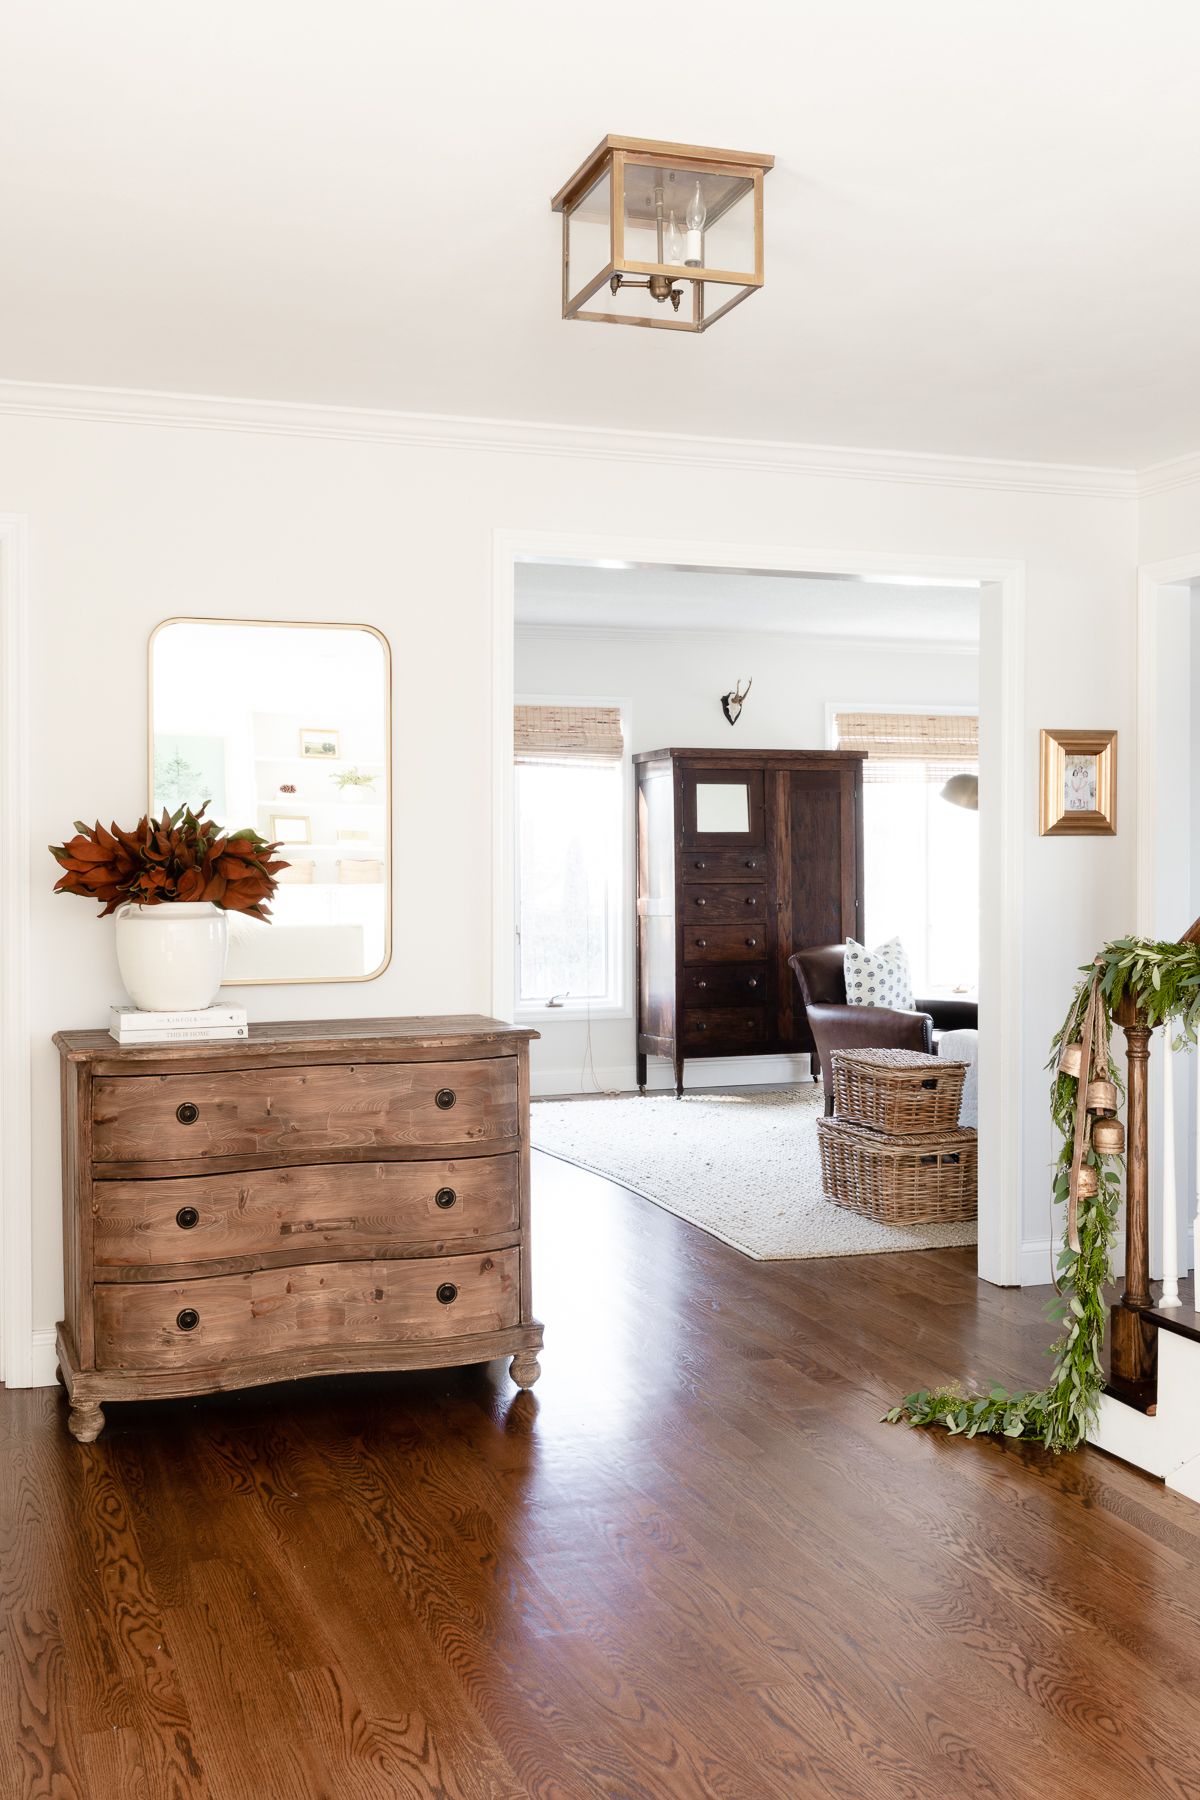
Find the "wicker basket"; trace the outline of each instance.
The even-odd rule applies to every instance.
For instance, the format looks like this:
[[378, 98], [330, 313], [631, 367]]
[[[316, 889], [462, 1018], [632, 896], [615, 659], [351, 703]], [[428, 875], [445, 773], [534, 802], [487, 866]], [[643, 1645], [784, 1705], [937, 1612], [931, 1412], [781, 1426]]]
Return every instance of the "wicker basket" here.
[[958, 1129], [892, 1141], [836, 1119], [818, 1121], [823, 1190], [827, 1198], [848, 1209], [891, 1224], [920, 1224], [966, 1221], [977, 1216], [977, 1139], [974, 1130]]
[[276, 878], [280, 884], [314, 884], [316, 861], [309, 859], [288, 861], [287, 866], [279, 871]]
[[904, 1136], [951, 1130], [957, 1128], [967, 1064], [894, 1048], [832, 1051], [835, 1112], [841, 1120], [892, 1136]]
[[338, 880], [346, 884], [375, 884], [383, 881], [383, 865], [379, 859], [354, 858], [339, 860], [337, 864]]

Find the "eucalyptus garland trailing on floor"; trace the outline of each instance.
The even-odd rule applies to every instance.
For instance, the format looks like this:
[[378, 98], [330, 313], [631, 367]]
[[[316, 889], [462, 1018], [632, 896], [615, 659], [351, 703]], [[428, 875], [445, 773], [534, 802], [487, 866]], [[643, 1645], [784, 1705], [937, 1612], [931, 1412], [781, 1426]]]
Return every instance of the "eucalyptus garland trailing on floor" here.
[[950, 1433], [971, 1437], [983, 1433], [1037, 1441], [1054, 1452], [1079, 1448], [1095, 1422], [1104, 1381], [1101, 1358], [1106, 1318], [1105, 1285], [1112, 1281], [1111, 1254], [1120, 1206], [1123, 1138], [1113, 1113], [1116, 1096], [1099, 1084], [1122, 1085], [1110, 1048], [1112, 1010], [1128, 997], [1134, 1001], [1148, 1026], [1176, 1025], [1175, 1046], [1196, 1043], [1200, 1011], [1200, 945], [1129, 937], [1109, 942], [1084, 971], [1061, 1029], [1054, 1038], [1048, 1067], [1053, 1070], [1050, 1114], [1063, 1140], [1055, 1172], [1054, 1201], [1066, 1208], [1063, 1250], [1058, 1259], [1057, 1300], [1051, 1304], [1061, 1330], [1050, 1351], [1055, 1361], [1048, 1385], [1039, 1391], [1009, 1394], [1001, 1385], [972, 1396], [955, 1387], [913, 1392], [884, 1416], [888, 1422], [906, 1421], [915, 1426], [942, 1424]]

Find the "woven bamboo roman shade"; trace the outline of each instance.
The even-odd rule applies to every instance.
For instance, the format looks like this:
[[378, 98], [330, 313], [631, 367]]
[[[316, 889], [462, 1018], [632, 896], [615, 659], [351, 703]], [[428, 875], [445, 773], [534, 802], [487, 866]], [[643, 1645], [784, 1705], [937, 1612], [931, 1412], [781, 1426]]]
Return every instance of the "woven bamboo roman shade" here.
[[924, 779], [943, 782], [952, 773], [975, 771], [978, 765], [978, 720], [976, 715], [862, 713], [838, 713], [835, 717], [837, 748], [867, 755], [863, 780], [876, 781]]
[[612, 707], [573, 707], [557, 705], [517, 705], [514, 710], [514, 749], [516, 762], [538, 761], [612, 763], [621, 761], [623, 753], [623, 739], [619, 709]]

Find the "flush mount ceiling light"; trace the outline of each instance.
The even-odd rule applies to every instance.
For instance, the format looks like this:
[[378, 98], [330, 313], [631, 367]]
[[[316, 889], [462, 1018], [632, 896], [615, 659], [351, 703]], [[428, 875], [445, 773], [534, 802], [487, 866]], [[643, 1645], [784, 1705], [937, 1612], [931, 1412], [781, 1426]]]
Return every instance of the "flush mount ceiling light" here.
[[763, 284], [763, 179], [775, 160], [770, 156], [608, 135], [553, 198], [552, 209], [563, 214], [563, 317], [698, 332], [705, 330]]

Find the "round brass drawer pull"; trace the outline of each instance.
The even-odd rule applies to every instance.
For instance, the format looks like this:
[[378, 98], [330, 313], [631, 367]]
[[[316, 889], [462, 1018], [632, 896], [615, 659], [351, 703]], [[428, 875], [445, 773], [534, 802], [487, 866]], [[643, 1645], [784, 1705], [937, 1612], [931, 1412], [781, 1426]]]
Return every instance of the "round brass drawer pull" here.
[[700, 1021], [702, 1022], [697, 1022], [696, 1029], [701, 1032], [706, 1031], [707, 1029], [707, 1023]]
[[439, 1208], [448, 1209], [456, 1204], [457, 1196], [456, 1191], [449, 1187], [441, 1187], [435, 1195], [435, 1203]]
[[199, 1119], [199, 1107], [194, 1103], [184, 1101], [176, 1108], [176, 1118], [182, 1125], [191, 1125]]
[[190, 1230], [198, 1224], [200, 1215], [197, 1209], [191, 1206], [184, 1206], [179, 1209], [176, 1215], [176, 1225], [183, 1230]]
[[757, 903], [756, 897], [750, 896], [745, 898], [745, 904], [752, 907], [756, 905]]
[[750, 937], [745, 939], [745, 945], [751, 948], [756, 947], [757, 942], [756, 938]]
[[452, 1304], [458, 1296], [458, 1289], [455, 1284], [447, 1282], [440, 1285], [436, 1291], [436, 1297], [439, 1303], [446, 1305]]
[[699, 989], [707, 989], [707, 981], [703, 979], [699, 979], [696, 984]]
[[695, 941], [698, 948], [705, 948], [707, 944], [707, 939], [701, 938]]
[[707, 866], [705, 861], [701, 860], [696, 860], [693, 866], [698, 870], [704, 870]]
[[748, 982], [748, 987], [752, 989], [756, 988], [758, 984], [757, 978], [750, 978]]
[[700, 896], [695, 898], [695, 903], [699, 908], [707, 905], [707, 898]]
[[440, 1110], [450, 1110], [456, 1103], [456, 1094], [454, 1090], [447, 1088], [443, 1088], [438, 1090], [435, 1096], [435, 1103]]
[[192, 1331], [197, 1327], [200, 1321], [200, 1316], [198, 1311], [192, 1308], [185, 1308], [178, 1313], [176, 1321], [177, 1327], [182, 1331]]
[[744, 865], [747, 869], [754, 870], [757, 868], [757, 863], [756, 859], [748, 859]]

